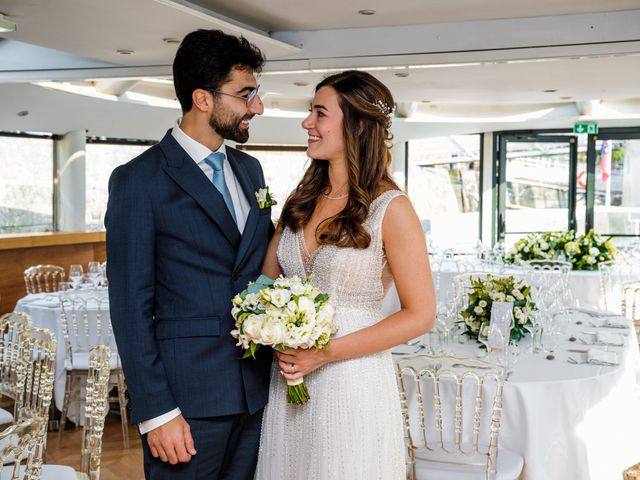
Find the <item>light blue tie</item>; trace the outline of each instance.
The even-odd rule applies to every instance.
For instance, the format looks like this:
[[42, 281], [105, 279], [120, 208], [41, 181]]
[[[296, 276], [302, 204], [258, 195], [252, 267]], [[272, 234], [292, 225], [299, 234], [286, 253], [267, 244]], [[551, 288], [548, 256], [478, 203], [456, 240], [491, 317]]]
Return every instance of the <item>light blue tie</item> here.
[[204, 160], [213, 170], [212, 181], [213, 184], [221, 194], [223, 196], [225, 203], [235, 222], [237, 223], [235, 212], [231, 196], [226, 184], [225, 180], [223, 167], [224, 159], [224, 154], [220, 152], [214, 152], [206, 157]]

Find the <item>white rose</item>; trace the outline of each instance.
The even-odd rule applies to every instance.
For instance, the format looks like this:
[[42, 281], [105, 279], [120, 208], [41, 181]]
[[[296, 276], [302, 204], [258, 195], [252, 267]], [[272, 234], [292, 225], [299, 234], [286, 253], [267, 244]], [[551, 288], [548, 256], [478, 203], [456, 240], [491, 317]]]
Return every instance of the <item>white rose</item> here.
[[271, 303], [277, 307], [280, 308], [287, 304], [291, 298], [291, 293], [289, 290], [281, 289], [274, 289], [271, 294]]
[[592, 247], [589, 249], [589, 253], [590, 255], [595, 257], [599, 255], [600, 252], [598, 248], [594, 247]]
[[298, 284], [295, 284], [290, 287], [291, 291], [291, 293], [297, 296], [300, 296], [304, 294], [306, 290], [306, 287], [302, 284], [300, 283], [296, 283]]
[[589, 255], [588, 254], [585, 258], [586, 263], [590, 264], [594, 264], [596, 262], [595, 258]]
[[308, 319], [314, 318], [315, 312], [316, 314], [314, 302], [309, 297], [303, 296], [298, 299], [298, 307], [300, 311], [305, 313]]
[[546, 241], [541, 241], [540, 245], [540, 249], [543, 250], [547, 250], [549, 247], [548, 243], [544, 242]]
[[498, 301], [503, 302], [504, 302], [506, 298], [505, 294], [500, 292], [500, 293], [497, 294], [498, 300]]
[[284, 343], [287, 333], [286, 327], [278, 321], [268, 321], [262, 328], [260, 333], [260, 337], [263, 343], [267, 345], [278, 345]]
[[335, 313], [334, 307], [330, 303], [326, 303], [318, 310], [318, 321], [321, 326], [326, 327], [330, 326], [332, 324]]
[[479, 315], [481, 315], [484, 311], [483, 307], [477, 306], [474, 308], [474, 312]]
[[507, 295], [506, 297], [506, 301], [508, 302], [512, 302], [516, 300], [515, 299], [512, 295]]
[[249, 339], [254, 340], [260, 340], [260, 333], [265, 318], [261, 315], [257, 315], [253, 314], [246, 318], [242, 324], [244, 333]]
[[479, 303], [479, 306], [483, 308], [485, 308], [487, 306], [487, 302], [485, 300], [481, 300]]
[[528, 253], [530, 250], [530, 249], [527, 245], [523, 250]]

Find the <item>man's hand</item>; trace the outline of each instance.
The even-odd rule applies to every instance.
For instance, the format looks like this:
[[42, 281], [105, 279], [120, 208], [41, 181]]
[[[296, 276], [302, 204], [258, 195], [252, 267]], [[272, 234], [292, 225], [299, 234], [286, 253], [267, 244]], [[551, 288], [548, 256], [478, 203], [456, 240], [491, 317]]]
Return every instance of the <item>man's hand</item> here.
[[147, 435], [147, 441], [153, 457], [158, 457], [164, 462], [168, 462], [174, 465], [180, 462], [189, 462], [192, 456], [196, 454], [193, 438], [192, 438], [189, 425], [184, 419], [181, 414], [168, 422], [150, 431]]

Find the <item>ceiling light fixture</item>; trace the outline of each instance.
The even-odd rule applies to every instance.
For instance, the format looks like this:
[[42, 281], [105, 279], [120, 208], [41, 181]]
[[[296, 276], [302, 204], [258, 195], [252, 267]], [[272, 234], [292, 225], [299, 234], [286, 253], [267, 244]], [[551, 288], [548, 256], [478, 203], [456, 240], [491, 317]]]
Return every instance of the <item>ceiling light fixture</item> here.
[[294, 84], [292, 85], [300, 87], [305, 87], [309, 85], [309, 82], [305, 81], [296, 81], [292, 83]]
[[20, 110], [17, 114], [17, 116], [22, 117], [29, 115], [29, 111], [25, 110], [21, 111]]
[[176, 37], [165, 37], [167, 38], [163, 38], [162, 41], [167, 44], [179, 44], [181, 43], [181, 39]]
[[543, 90], [543, 93], [553, 93], [557, 92], [557, 89], [547, 89]]
[[405, 78], [409, 76], [409, 73], [405, 72], [398, 72], [394, 74], [397, 77], [401, 78]]
[[368, 16], [377, 14], [376, 13], [376, 11], [371, 9], [361, 9], [363, 10], [358, 10], [357, 14]]
[[18, 29], [16, 23], [6, 19], [4, 14], [0, 12], [0, 32], [14, 32]]
[[134, 53], [134, 51], [129, 49], [119, 49], [116, 51], [118, 54], [125, 55], [130, 55]]

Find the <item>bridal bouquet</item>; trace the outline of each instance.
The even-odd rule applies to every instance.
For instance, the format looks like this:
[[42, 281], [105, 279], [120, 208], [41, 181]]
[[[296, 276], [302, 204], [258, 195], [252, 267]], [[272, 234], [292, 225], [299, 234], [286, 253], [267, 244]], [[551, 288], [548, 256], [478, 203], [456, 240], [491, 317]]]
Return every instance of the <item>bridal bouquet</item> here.
[[465, 329], [464, 335], [477, 340], [480, 333], [486, 334], [490, 323], [492, 302], [513, 302], [513, 312], [514, 322], [510, 334], [510, 340], [516, 342], [522, 339], [527, 332], [525, 325], [531, 324], [530, 314], [537, 309], [530, 296], [531, 288], [512, 276], [506, 277], [494, 277], [488, 274], [485, 279], [479, 278], [469, 278], [471, 286], [468, 292], [468, 306], [459, 313], [462, 317]]
[[[328, 294], [321, 292], [310, 283], [309, 279], [303, 281], [297, 276], [289, 278], [281, 276], [274, 281], [262, 275], [256, 282], [251, 284], [233, 299], [232, 315], [235, 320], [235, 329], [231, 331], [231, 335], [238, 340], [237, 345], [246, 350], [243, 358], [251, 357], [255, 358], [255, 353], [260, 345], [270, 346], [279, 351], [289, 348], [328, 348], [330, 337], [336, 330], [333, 320], [335, 311], [329, 300]], [[305, 404], [310, 397], [302, 377], [294, 381], [287, 381], [288, 385], [287, 398], [289, 403], [298, 404]]]

